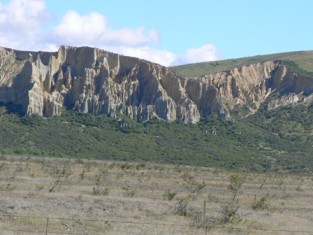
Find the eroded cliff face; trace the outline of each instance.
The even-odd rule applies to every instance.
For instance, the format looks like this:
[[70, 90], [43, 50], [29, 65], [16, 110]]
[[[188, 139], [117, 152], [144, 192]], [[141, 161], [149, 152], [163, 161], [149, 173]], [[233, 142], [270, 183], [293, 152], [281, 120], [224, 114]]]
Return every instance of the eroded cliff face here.
[[154, 117], [168, 121], [181, 120], [194, 123], [200, 120], [200, 115], [196, 105], [188, 96], [181, 85], [181, 81], [186, 79], [178, 76], [172, 71], [159, 65], [135, 58], [127, 57], [88, 47], [77, 48], [61, 46], [57, 53], [35, 52], [26, 52], [14, 51], [16, 58], [15, 63], [19, 65], [11, 77], [2, 79], [0, 90], [0, 102], [7, 104], [12, 103], [21, 107], [21, 113], [28, 115], [35, 113], [44, 116], [60, 115], [63, 107], [76, 110], [83, 113], [102, 114], [113, 116], [117, 113], [121, 113], [139, 121], [146, 121]]
[[1, 49], [2, 55], [0, 59], [10, 64], [10, 70], [4, 70], [5, 66], [0, 67], [0, 95], [0, 102], [6, 104], [13, 104], [19, 106], [22, 114], [29, 115], [35, 113], [44, 116], [60, 115], [63, 108], [72, 109], [83, 113], [102, 114], [114, 117], [118, 113], [124, 114], [133, 119], [143, 122], [155, 117], [167, 121], [181, 120], [185, 122], [197, 123], [201, 118], [215, 113], [229, 118], [239, 107], [247, 107], [249, 113], [255, 112], [263, 102], [267, 102], [268, 108], [274, 108], [283, 105], [309, 101], [313, 91], [313, 79], [309, 77], [304, 77], [291, 72], [279, 62], [267, 62], [243, 66], [229, 71], [212, 74], [194, 78], [186, 78], [178, 75], [168, 68], [143, 60], [119, 55], [94, 48], [84, 47], [78, 48], [62, 46], [56, 53], [40, 52], [24, 52]]

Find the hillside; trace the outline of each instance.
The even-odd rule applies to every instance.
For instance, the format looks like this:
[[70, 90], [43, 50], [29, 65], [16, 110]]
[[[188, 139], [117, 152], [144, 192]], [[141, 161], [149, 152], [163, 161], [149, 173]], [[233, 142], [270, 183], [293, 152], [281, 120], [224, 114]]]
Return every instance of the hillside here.
[[[24, 52], [1, 49], [3, 58], [0, 69], [0, 154], [14, 154], [146, 162], [192, 165], [249, 171], [270, 172], [287, 172], [311, 174], [313, 170], [312, 148], [313, 144], [313, 98], [312, 52], [298, 52], [214, 62], [219, 69], [217, 73], [200, 66], [212, 67], [213, 63], [181, 66], [172, 70], [153, 63], [135, 58], [126, 57], [93, 48], [76, 48], [63, 46], [56, 53], [40, 52]], [[180, 68], [189, 68], [189, 75], [206, 74], [190, 79]]]
[[298, 52], [291, 52], [274, 54], [266, 55], [261, 55], [249, 57], [239, 58], [209, 62], [197, 63], [171, 67], [174, 71], [184, 76], [189, 77], [197, 77], [203, 75], [224, 71], [231, 70], [237, 67], [245, 66], [250, 64], [261, 63], [268, 61], [273, 61], [277, 60], [286, 61], [291, 61], [295, 63], [300, 69], [309, 72], [313, 72], [313, 51], [300, 51]]
[[271, 111], [261, 111], [245, 119], [231, 121], [222, 119], [214, 115], [206, 119], [201, 120], [198, 124], [185, 124], [181, 122], [167, 123], [156, 119], [145, 123], [138, 123], [124, 116], [119, 119], [113, 119], [102, 115], [96, 116], [89, 114], [80, 114], [73, 112], [66, 112], [58, 117], [44, 118], [34, 115], [27, 117], [22, 117], [8, 113], [2, 108], [0, 131], [0, 154], [14, 154], [65, 157], [91, 159], [118, 160], [136, 162], [149, 162], [203, 166], [237, 170], [246, 170], [256, 172], [291, 172], [305, 174], [311, 174], [313, 170], [312, 146], [313, 142], [313, 106], [298, 106], [278, 109]]

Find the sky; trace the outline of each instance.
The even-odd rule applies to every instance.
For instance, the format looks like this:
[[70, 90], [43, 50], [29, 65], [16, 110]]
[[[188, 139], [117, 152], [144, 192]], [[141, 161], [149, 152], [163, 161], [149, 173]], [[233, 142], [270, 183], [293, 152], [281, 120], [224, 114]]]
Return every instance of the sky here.
[[112, 0], [0, 0], [0, 46], [23, 50], [57, 51], [60, 45], [77, 46], [88, 46], [95, 47], [126, 55], [142, 58], [167, 66], [250, 56], [292, 51], [313, 50], [313, 0], [184, 0], [159, 0], [155, 1], [141, 0], [124, 0], [120, 1]]

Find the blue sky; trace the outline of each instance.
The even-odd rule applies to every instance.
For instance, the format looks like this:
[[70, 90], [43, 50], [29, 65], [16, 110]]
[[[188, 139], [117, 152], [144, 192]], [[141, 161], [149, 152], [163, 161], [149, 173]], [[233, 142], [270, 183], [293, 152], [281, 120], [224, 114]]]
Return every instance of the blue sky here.
[[154, 1], [134, 0], [130, 1], [90, 0], [0, 0], [0, 45], [25, 50], [56, 50], [61, 45], [83, 46], [85, 45], [97, 47], [123, 54], [145, 58], [166, 65], [170, 65], [233, 58], [263, 54], [302, 50], [313, 50], [313, 0], [264, 0], [260, 1], [244, 0], [162, 0]]

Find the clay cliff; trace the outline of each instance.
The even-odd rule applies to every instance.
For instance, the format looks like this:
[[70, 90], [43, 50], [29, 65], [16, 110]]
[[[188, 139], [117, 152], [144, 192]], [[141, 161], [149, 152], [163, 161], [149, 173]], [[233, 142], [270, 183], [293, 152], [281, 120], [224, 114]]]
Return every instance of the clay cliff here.
[[60, 115], [63, 109], [73, 109], [79, 112], [97, 115], [103, 114], [114, 117], [120, 113], [141, 122], [147, 121], [154, 117], [167, 121], [181, 120], [185, 122], [196, 123], [203, 118], [215, 113], [229, 118], [237, 111], [244, 107], [247, 115], [253, 113], [263, 104], [270, 109], [285, 105], [295, 104], [301, 102], [309, 102], [313, 92], [313, 78], [294, 73], [279, 61], [270, 61], [243, 66], [227, 71], [191, 78], [180, 76], [170, 69], [144, 60], [120, 55], [94, 48], [84, 47], [77, 48], [73, 47], [61, 46], [57, 52], [26, 52], [0, 48], [0, 103], [11, 106], [18, 107], [19, 112], [23, 115], [37, 114], [43, 116]]

